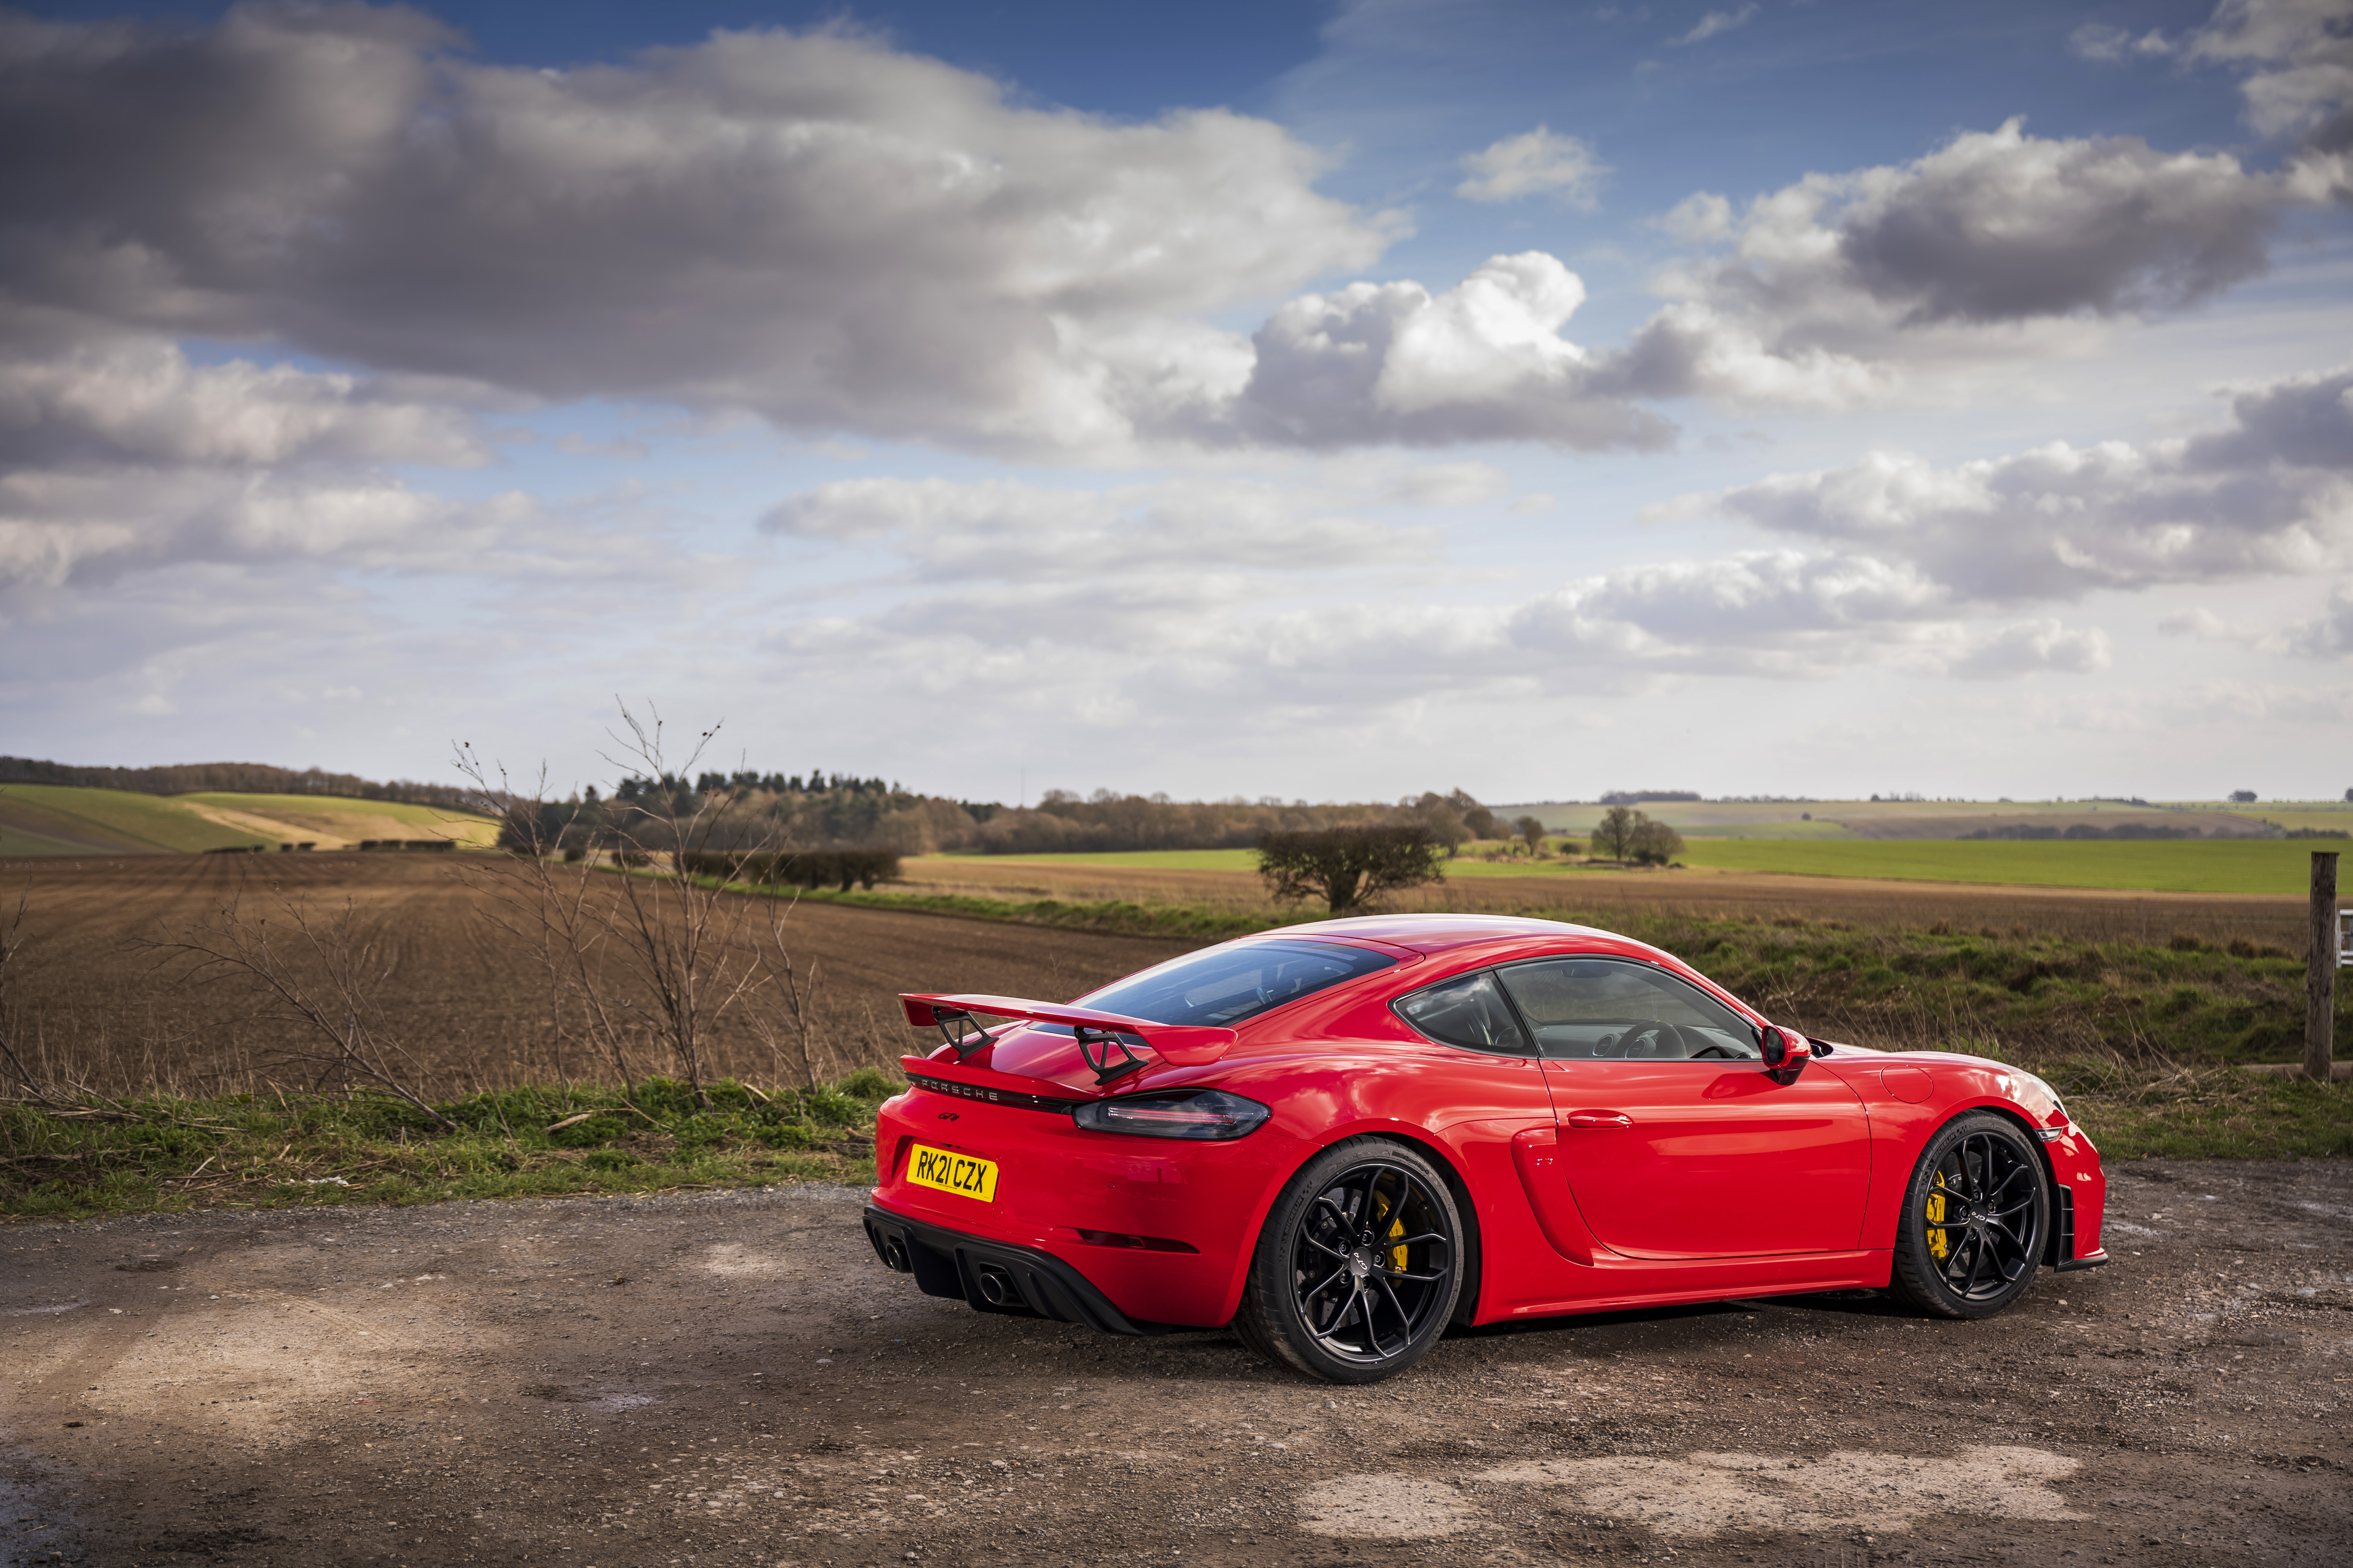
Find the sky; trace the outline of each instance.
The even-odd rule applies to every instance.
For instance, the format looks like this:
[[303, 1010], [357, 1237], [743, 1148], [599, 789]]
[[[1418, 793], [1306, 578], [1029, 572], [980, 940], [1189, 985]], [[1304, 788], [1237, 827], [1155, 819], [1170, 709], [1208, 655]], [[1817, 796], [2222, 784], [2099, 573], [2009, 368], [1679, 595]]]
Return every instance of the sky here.
[[1740, 0], [1593, 5], [1442, 0], [1249, 5], [264, 4], [129, 8], [76, 2], [0, 12], [0, 752], [91, 765], [242, 760], [442, 780], [456, 744], [561, 788], [615, 778], [617, 705], [662, 715], [677, 763], [715, 726], [701, 767], [849, 773], [967, 799], [1033, 800], [1046, 788], [1355, 801], [1460, 787], [1498, 803], [1684, 788], [1712, 795], [2333, 798], [2353, 787], [2353, 0], [2089, 5]]

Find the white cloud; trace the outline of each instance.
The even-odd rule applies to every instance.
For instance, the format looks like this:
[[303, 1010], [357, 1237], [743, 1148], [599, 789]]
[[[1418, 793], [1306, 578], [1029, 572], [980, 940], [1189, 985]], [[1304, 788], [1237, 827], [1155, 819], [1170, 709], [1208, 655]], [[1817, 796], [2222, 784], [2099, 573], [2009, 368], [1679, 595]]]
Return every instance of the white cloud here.
[[1733, 210], [1728, 199], [1718, 194], [1701, 192], [1684, 198], [1657, 221], [1659, 227], [1687, 245], [1699, 246], [1717, 244], [1730, 238], [1734, 232]]
[[1689, 31], [1668, 40], [1669, 47], [1684, 47], [1693, 46], [1746, 25], [1758, 14], [1759, 6], [1752, 1], [1734, 8], [1708, 12]]
[[1884, 398], [1913, 368], [2045, 352], [2072, 339], [2077, 321], [2159, 315], [2181, 310], [2263, 270], [2267, 235], [2281, 211], [2302, 197], [2281, 177], [2248, 172], [2229, 153], [2163, 153], [2137, 138], [2043, 140], [2012, 120], [1995, 132], [1967, 133], [1912, 163], [1815, 175], [1752, 200], [1736, 218], [1724, 199], [1702, 193], [1670, 211], [1662, 225], [1689, 242], [1729, 241], [1731, 252], [1669, 268], [1655, 285], [1672, 301], [1618, 356], [1629, 394], [1835, 406]]
[[1484, 462], [1471, 461], [1415, 466], [1391, 477], [1384, 486], [1385, 497], [1406, 505], [1448, 509], [1468, 507], [1493, 500], [1510, 491], [1510, 479], [1503, 470]]
[[2270, 642], [2280, 651], [2311, 658], [2328, 658], [2353, 656], [2353, 586], [2342, 584], [2334, 588], [2321, 616], [2284, 627]]
[[1356, 283], [1328, 295], [1306, 295], [1284, 304], [1255, 337], [1256, 363], [1238, 402], [1225, 417], [1248, 437], [1271, 444], [1339, 447], [1382, 440], [1426, 446], [1471, 440], [1534, 439], [1580, 449], [1663, 447], [1673, 427], [1601, 384], [1592, 353], [1560, 334], [1586, 296], [1581, 279], [1547, 253], [1493, 257], [1456, 288], [1436, 296], [1416, 282]]
[[2249, 70], [2242, 85], [2253, 123], [2267, 135], [2308, 131], [2353, 102], [2353, 8], [2341, 0], [2221, 0], [2209, 22], [2182, 38], [2178, 51], [2193, 61], [2220, 64]]
[[725, 33], [613, 65], [546, 71], [478, 65], [451, 53], [439, 26], [410, 11], [246, 5], [205, 30], [130, 21], [85, 26], [7, 18], [0, 28], [1, 300], [108, 326], [284, 341], [337, 359], [474, 380], [543, 397], [629, 396], [754, 410], [780, 424], [1029, 448], [1114, 446], [1156, 407], [1231, 391], [1249, 372], [1245, 345], [1187, 319], [1291, 289], [1315, 274], [1369, 265], [1397, 226], [1314, 192], [1324, 158], [1271, 122], [1219, 110], [1177, 111], [1141, 125], [1009, 104], [996, 82], [845, 31]]
[[1232, 570], [1322, 573], [1433, 555], [1436, 537], [1427, 530], [1394, 528], [1350, 515], [1324, 493], [1240, 481], [1189, 480], [1097, 489], [1050, 489], [1007, 479], [973, 482], [874, 479], [835, 482], [791, 498], [767, 512], [760, 526], [772, 534], [880, 546], [915, 563], [923, 578], [1039, 584], [1156, 574], [1183, 577]]
[[2205, 642], [2224, 643], [2249, 640], [2247, 635], [2203, 606], [2195, 606], [2190, 609], [2165, 616], [2158, 624], [2159, 635], [2171, 637], [2185, 637]]
[[1978, 640], [1950, 664], [1951, 673], [1966, 679], [2004, 679], [2042, 672], [2094, 673], [2107, 669], [2113, 661], [2112, 642], [2105, 632], [2096, 629], [2069, 629], [2053, 618], [2007, 626]]
[[2068, 42], [2071, 51], [2084, 58], [2108, 63], [2121, 62], [2134, 57], [2163, 57], [2174, 53], [2174, 46], [2160, 30], [2153, 28], [2138, 36], [2123, 27], [2105, 23], [2087, 23], [2070, 33]]
[[368, 378], [241, 361], [200, 367], [168, 341], [143, 338], [96, 340], [49, 358], [25, 354], [0, 363], [0, 460], [20, 462], [126, 461], [259, 468], [317, 462], [406, 462], [471, 466], [486, 460], [485, 444], [468, 412], [441, 402], [399, 396]]
[[2071, 47], [2086, 58], [2109, 63], [2169, 58], [2187, 64], [2213, 65], [2238, 71], [2249, 121], [2267, 137], [2295, 136], [2302, 143], [2288, 169], [2288, 185], [2301, 200], [2353, 202], [2353, 6], [2342, 0], [2221, 0], [2206, 24], [2171, 38], [2155, 28], [2137, 37], [2110, 24], [2086, 25], [2071, 37]]
[[2233, 400], [2232, 426], [2211, 434], [2137, 447], [2116, 441], [2080, 448], [2060, 441], [2022, 454], [1940, 468], [1905, 454], [1876, 453], [1848, 468], [1776, 476], [1708, 498], [1705, 504], [1777, 532], [1912, 563], [1967, 601], [1993, 604], [2073, 598], [2094, 590], [2317, 571], [2345, 561], [2353, 535], [2353, 407], [2347, 403], [2352, 371], [2253, 388]]
[[207, 563], [257, 566], [309, 563], [342, 568], [543, 582], [606, 579], [649, 583], [708, 574], [708, 567], [677, 556], [656, 530], [598, 527], [593, 507], [553, 508], [517, 491], [462, 503], [417, 489], [391, 476], [353, 471], [244, 473], [214, 469], [115, 466], [93, 470], [20, 469], [0, 476], [0, 595], [22, 604], [43, 591], [119, 582], [126, 574]]
[[[1325, 156], [1270, 121], [1224, 111], [1176, 111], [1138, 125], [1009, 102], [997, 82], [844, 30], [728, 32], [607, 65], [543, 71], [473, 63], [417, 12], [235, 5], [211, 28], [0, 19], [0, 344], [42, 365], [111, 355], [116, 381], [181, 382], [171, 430], [136, 410], [81, 419], [98, 440], [382, 459], [465, 461], [471, 426], [375, 384], [305, 371], [128, 363], [122, 333], [248, 341], [531, 399], [639, 398], [759, 416], [779, 427], [1116, 462], [1182, 444], [1332, 447], [1528, 439], [1583, 450], [1664, 447], [1673, 428], [1642, 402], [1697, 395], [1743, 404], [1845, 406], [1893, 397], [1922, 368], [2049, 350], [2084, 320], [2179, 310], [2262, 269], [2267, 227], [2286, 203], [2322, 199], [2318, 174], [2252, 174], [2226, 153], [2161, 153], [2137, 139], [2042, 140], [2012, 124], [1956, 140], [1913, 163], [1811, 176], [1746, 205], [1702, 192], [1662, 220], [1691, 245], [1730, 247], [1665, 273], [1666, 307], [1622, 350], [1594, 350], [1561, 335], [1586, 296], [1581, 279], [1542, 251], [1496, 257], [1450, 289], [1373, 279], [1296, 296], [1311, 278], [1363, 274], [1404, 224], [1318, 194]], [[1540, 126], [1466, 158], [1465, 197], [1590, 199], [1602, 169], [1588, 144]], [[1290, 296], [1251, 337], [1210, 323]], [[252, 405], [248, 425], [188, 413], [206, 397]], [[1711, 13], [1694, 37], [1746, 21], [1746, 7]]]
[[1552, 195], [1570, 205], [1590, 211], [1596, 204], [1599, 186], [1608, 170], [1588, 143], [1576, 137], [1556, 134], [1541, 124], [1533, 131], [1501, 140], [1460, 160], [1470, 177], [1456, 186], [1454, 195], [1473, 202], [1501, 203], [1535, 195]]

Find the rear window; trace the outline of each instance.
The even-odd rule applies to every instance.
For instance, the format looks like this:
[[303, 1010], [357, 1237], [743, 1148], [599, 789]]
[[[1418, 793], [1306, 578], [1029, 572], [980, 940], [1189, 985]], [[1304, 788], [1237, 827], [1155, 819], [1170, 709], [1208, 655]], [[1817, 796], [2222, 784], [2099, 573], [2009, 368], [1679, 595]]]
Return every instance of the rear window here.
[[1266, 941], [1212, 948], [1166, 963], [1079, 999], [1077, 1005], [1162, 1024], [1226, 1026], [1299, 998], [1392, 965], [1397, 959], [1367, 949], [1303, 941]]

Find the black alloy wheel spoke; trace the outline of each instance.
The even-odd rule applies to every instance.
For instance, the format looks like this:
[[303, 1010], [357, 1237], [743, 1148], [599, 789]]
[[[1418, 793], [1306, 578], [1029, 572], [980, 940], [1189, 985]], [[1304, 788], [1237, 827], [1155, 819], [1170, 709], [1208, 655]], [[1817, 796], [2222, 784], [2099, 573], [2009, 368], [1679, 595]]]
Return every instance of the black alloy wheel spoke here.
[[1977, 1289], [1979, 1276], [1986, 1262], [1989, 1249], [1981, 1233], [1974, 1237], [1976, 1244], [1972, 1256], [1971, 1266], [1961, 1293], [1966, 1296], [1972, 1294]]
[[1377, 1331], [1374, 1337], [1374, 1347], [1376, 1353], [1383, 1354], [1400, 1353], [1410, 1344], [1414, 1327], [1414, 1319], [1405, 1310], [1387, 1279], [1381, 1276], [1375, 1276], [1392, 1310], [1398, 1316], [1399, 1326], [1399, 1342], [1395, 1353], [1382, 1350]]
[[[1342, 1172], [1310, 1205], [1295, 1237], [1292, 1264], [1293, 1300], [1298, 1316], [1328, 1352], [1361, 1363], [1381, 1363], [1407, 1354], [1425, 1331], [1440, 1293], [1455, 1274], [1457, 1243], [1439, 1219], [1444, 1212], [1429, 1184], [1415, 1173], [1384, 1161]], [[1359, 1262], [1370, 1265], [1361, 1277], [1355, 1272]], [[1418, 1260], [1408, 1250], [1422, 1249]]]

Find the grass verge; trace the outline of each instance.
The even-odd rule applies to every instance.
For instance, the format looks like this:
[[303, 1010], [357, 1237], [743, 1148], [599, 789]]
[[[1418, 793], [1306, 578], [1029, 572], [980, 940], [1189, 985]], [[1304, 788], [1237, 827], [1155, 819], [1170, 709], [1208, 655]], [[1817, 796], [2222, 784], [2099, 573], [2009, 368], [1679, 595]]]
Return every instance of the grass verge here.
[[710, 1087], [711, 1109], [697, 1109], [684, 1086], [659, 1079], [638, 1085], [633, 1102], [611, 1086], [522, 1087], [440, 1105], [458, 1131], [446, 1131], [413, 1108], [388, 1099], [355, 1096], [237, 1095], [213, 1099], [145, 1098], [57, 1111], [20, 1101], [0, 1105], [0, 1220], [78, 1219], [134, 1213], [352, 1204], [416, 1204], [454, 1199], [661, 1192], [766, 1184], [790, 1178], [871, 1182], [874, 1108], [901, 1087], [894, 1076], [870, 1068], [815, 1089], [761, 1090], [728, 1080]]
[[[148, 1213], [707, 1190], [807, 1178], [862, 1184], [874, 1179], [871, 1143], [873, 1110], [898, 1085], [870, 1068], [831, 1086], [765, 1095], [730, 1081], [712, 1086], [713, 1109], [696, 1110], [682, 1086], [659, 1079], [640, 1086], [634, 1107], [615, 1089], [525, 1087], [442, 1105], [459, 1130], [445, 1132], [408, 1106], [376, 1098], [256, 1096], [133, 1100], [64, 1114], [16, 1102], [0, 1110], [0, 1221], [72, 1220]], [[2136, 1069], [2094, 1059], [2040, 1064], [2110, 1162], [2147, 1157], [2273, 1159], [2353, 1155], [2353, 1082], [2322, 1085], [2260, 1077], [2233, 1068]]]
[[2149, 1157], [2275, 1159], [2353, 1156], [2353, 1082], [2319, 1083], [2260, 1076], [2230, 1067], [2139, 1071], [2094, 1060], [2045, 1064], [2039, 1071], [2062, 1093], [2079, 1125], [2085, 1127], [2107, 1162]]

